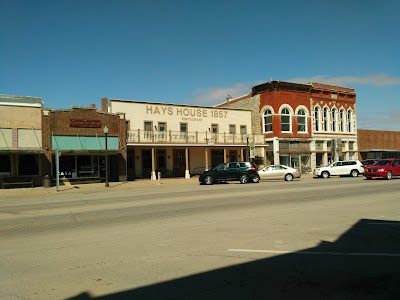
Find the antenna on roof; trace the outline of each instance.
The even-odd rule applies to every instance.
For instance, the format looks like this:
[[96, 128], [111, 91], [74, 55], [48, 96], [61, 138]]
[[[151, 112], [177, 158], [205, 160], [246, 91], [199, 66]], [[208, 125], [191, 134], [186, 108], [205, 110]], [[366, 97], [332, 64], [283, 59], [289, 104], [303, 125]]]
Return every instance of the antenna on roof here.
[[231, 101], [229, 100], [232, 99], [232, 95], [231, 97], [228, 93], [228, 97], [227, 95], [226, 100], [227, 102]]

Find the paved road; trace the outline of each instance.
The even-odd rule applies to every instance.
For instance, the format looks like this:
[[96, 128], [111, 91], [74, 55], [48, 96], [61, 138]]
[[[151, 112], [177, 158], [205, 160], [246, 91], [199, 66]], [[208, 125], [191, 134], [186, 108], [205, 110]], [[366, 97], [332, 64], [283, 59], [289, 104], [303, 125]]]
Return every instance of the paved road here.
[[172, 185], [161, 188], [111, 190], [106, 193], [82, 191], [67, 193], [15, 197], [0, 200], [0, 299], [7, 299], [201, 299], [388, 299], [400, 299], [400, 238], [399, 179], [366, 181], [361, 178], [304, 179], [292, 182], [272, 181], [243, 185], [235, 183], [201, 186], [195, 182], [183, 185]]

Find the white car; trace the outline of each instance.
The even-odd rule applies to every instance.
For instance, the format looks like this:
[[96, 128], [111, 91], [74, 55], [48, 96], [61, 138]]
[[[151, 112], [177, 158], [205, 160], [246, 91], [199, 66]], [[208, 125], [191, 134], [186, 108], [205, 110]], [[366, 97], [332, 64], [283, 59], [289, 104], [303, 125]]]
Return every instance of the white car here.
[[260, 177], [261, 181], [263, 179], [283, 179], [286, 181], [291, 181], [295, 178], [300, 178], [301, 174], [299, 170], [294, 168], [289, 167], [284, 165], [270, 165], [259, 170], [258, 173]]
[[324, 178], [329, 178], [329, 177], [334, 175], [343, 176], [349, 176], [356, 177], [360, 174], [364, 173], [364, 168], [361, 162], [357, 160], [348, 160], [346, 161], [340, 161], [332, 163], [330, 165], [323, 167], [318, 167], [314, 169], [313, 174], [316, 176]]

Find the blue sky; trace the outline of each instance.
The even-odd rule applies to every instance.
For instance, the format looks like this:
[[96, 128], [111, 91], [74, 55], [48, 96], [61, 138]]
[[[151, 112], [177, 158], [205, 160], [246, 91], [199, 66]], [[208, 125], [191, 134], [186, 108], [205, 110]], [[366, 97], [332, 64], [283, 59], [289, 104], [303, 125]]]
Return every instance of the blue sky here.
[[95, 104], [99, 106], [101, 97], [182, 104], [211, 105], [223, 102], [228, 94], [237, 97], [248, 93], [252, 86], [271, 80], [278, 80], [305, 83], [312, 81], [354, 88], [357, 94], [357, 108], [358, 128], [369, 129], [400, 130], [400, 31], [400, 1], [336, 0], [303, 1], [211, 0], [194, 1], [184, 0], [99, 1], [90, 0], [48, 1], [0, 0], [0, 94], [42, 97], [46, 107], [56, 109]]

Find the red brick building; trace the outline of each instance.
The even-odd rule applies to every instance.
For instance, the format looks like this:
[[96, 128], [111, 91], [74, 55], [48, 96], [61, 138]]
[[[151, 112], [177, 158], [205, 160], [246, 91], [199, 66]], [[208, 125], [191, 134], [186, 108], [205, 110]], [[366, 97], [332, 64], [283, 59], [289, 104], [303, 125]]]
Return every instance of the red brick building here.
[[[311, 168], [321, 164], [325, 165], [336, 159], [354, 159], [358, 158], [357, 145], [356, 104], [356, 95], [353, 89], [316, 83], [302, 84], [278, 81], [271, 81], [260, 85], [254, 86], [248, 95], [228, 101], [216, 106], [223, 107], [249, 109], [253, 111], [252, 118], [253, 132], [264, 134], [267, 147], [266, 153], [259, 153], [260, 160], [267, 164], [284, 164], [298, 167]], [[332, 140], [339, 141], [337, 151], [333, 149]]]
[[83, 107], [73, 107], [72, 109], [58, 110], [48, 110], [44, 109], [42, 115], [42, 143], [47, 161], [47, 174], [56, 177], [55, 157], [57, 149], [61, 153], [59, 174], [61, 179], [66, 180], [105, 180], [105, 137], [104, 128], [108, 127], [107, 142], [107, 146], [109, 162], [109, 180], [113, 181], [126, 180], [126, 134], [127, 130], [125, 116], [124, 114], [114, 114], [97, 110], [93, 104], [91, 108]]
[[366, 159], [385, 158], [396, 158], [400, 157], [400, 132], [398, 131], [369, 130], [365, 129], [358, 129], [358, 138], [359, 156], [360, 160]]

